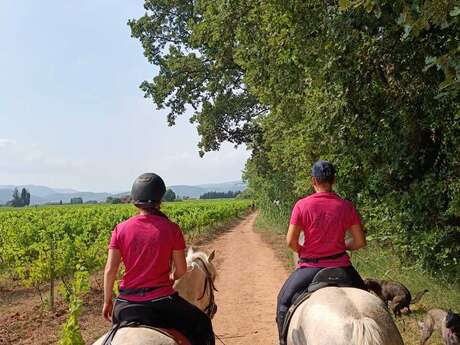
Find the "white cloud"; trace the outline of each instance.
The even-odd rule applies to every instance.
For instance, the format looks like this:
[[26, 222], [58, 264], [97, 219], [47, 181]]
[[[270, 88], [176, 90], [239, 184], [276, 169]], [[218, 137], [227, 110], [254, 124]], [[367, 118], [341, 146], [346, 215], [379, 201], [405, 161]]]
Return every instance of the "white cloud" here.
[[19, 141], [8, 139], [0, 139], [0, 184], [18, 184], [41, 183], [50, 184], [54, 186], [53, 182], [57, 182], [68, 174], [74, 169], [78, 169], [82, 164], [69, 161], [53, 155], [47, 152], [37, 145], [33, 145], [17, 142]]

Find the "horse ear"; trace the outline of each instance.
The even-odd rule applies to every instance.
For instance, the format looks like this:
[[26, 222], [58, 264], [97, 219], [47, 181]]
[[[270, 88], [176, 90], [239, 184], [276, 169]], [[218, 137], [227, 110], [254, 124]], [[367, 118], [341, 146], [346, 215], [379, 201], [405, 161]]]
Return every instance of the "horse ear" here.
[[211, 262], [212, 262], [212, 261], [215, 257], [215, 251], [214, 249], [208, 257], [208, 261]]

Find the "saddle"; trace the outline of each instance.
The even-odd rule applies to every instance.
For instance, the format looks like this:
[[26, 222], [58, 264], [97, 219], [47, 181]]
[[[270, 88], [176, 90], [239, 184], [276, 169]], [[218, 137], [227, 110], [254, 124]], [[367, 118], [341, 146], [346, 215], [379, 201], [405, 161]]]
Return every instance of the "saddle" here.
[[353, 280], [343, 268], [324, 268], [317, 273], [310, 284], [306, 288], [306, 289], [297, 294], [293, 298], [293, 302], [286, 315], [283, 323], [282, 334], [284, 342], [286, 342], [287, 334], [290, 322], [294, 313], [300, 305], [312, 295], [316, 291], [322, 288], [331, 286], [338, 287], [353, 287]]
[[[104, 339], [101, 345], [111, 345], [114, 338], [118, 330], [122, 328], [129, 327], [137, 327], [148, 328], [154, 330], [163, 334], [174, 340], [177, 344], [182, 345], [191, 345], [190, 341], [181, 333], [174, 329], [158, 327], [154, 325], [142, 320], [142, 317], [144, 308], [147, 308], [146, 304], [142, 302], [135, 303], [129, 303], [122, 305], [114, 311], [112, 317], [116, 323], [112, 327], [110, 331]], [[120, 316], [124, 311], [128, 311], [130, 310], [136, 310], [139, 315], [139, 319], [135, 321], [116, 321], [121, 319]]]

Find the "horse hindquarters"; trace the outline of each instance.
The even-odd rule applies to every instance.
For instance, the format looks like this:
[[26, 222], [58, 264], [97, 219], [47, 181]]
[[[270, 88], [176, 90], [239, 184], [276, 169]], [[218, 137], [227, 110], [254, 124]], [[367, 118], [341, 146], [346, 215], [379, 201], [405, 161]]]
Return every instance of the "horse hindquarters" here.
[[[112, 342], [112, 345], [178, 345], [174, 340], [167, 336], [159, 332], [152, 329], [139, 327], [133, 328], [126, 327], [118, 330], [116, 336]], [[105, 334], [92, 345], [101, 345], [103, 340], [105, 339], [106, 334]]]
[[288, 345], [403, 345], [402, 339], [396, 326], [382, 301], [378, 298], [362, 290], [351, 288], [341, 288], [327, 287], [316, 292], [297, 309], [293, 316], [288, 333]]

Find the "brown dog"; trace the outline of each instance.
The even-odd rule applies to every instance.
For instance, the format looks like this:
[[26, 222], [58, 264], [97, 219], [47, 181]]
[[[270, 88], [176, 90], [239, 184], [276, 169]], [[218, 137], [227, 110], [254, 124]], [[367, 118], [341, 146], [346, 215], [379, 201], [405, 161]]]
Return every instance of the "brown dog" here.
[[402, 284], [398, 282], [394, 281], [389, 281], [370, 278], [364, 280], [366, 286], [368, 290], [372, 291], [384, 301], [393, 311], [396, 316], [401, 316], [401, 310], [407, 307], [407, 312], [410, 312], [409, 304], [414, 304], [419, 302], [422, 297], [428, 290], [424, 290], [418, 293], [413, 301], [409, 290]]
[[434, 331], [439, 329], [441, 331], [441, 335], [445, 345], [460, 345], [460, 314], [455, 314], [450, 311], [446, 311], [441, 309], [430, 309], [427, 313], [423, 322], [422, 321], [418, 322], [419, 327], [421, 332], [421, 338], [420, 345], [424, 345], [430, 337]]

